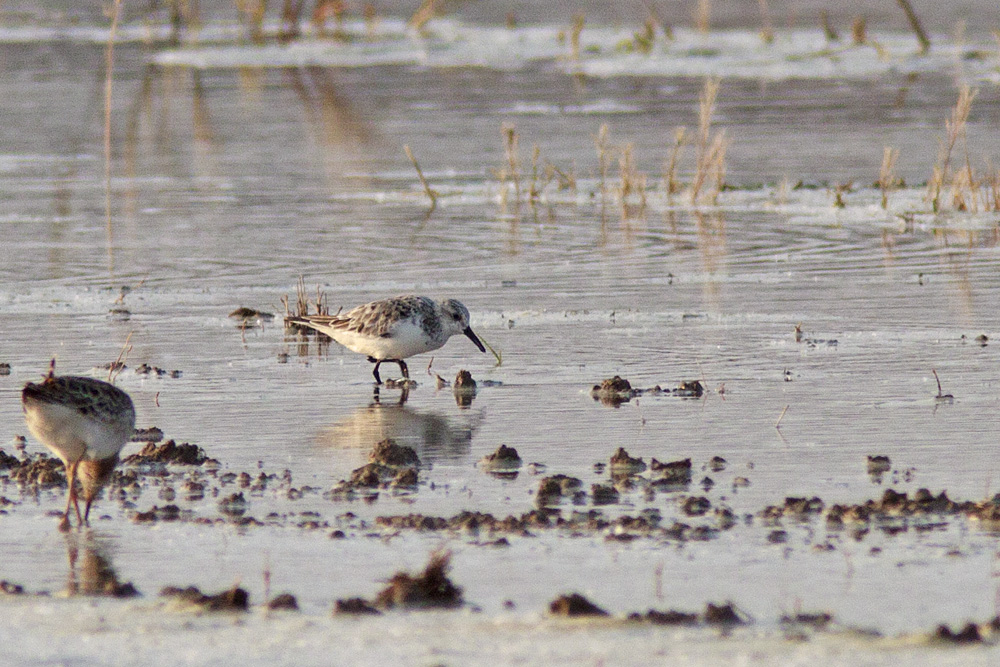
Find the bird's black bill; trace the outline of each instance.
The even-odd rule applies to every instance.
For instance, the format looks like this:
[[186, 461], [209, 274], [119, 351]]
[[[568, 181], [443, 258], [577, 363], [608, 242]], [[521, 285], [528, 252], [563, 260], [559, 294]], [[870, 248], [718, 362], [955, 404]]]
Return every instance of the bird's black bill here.
[[485, 353], [486, 349], [482, 343], [471, 329], [471, 327], [466, 327], [463, 332], [480, 350], [480, 351]]

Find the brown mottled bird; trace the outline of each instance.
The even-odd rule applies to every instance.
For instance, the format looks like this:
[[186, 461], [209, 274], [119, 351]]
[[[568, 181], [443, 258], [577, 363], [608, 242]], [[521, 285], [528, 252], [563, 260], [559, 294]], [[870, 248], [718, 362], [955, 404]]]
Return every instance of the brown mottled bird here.
[[[109, 479], [118, 461], [118, 454], [135, 431], [135, 413], [133, 403], [127, 394], [110, 383], [86, 377], [54, 375], [54, 359], [48, 374], [41, 383], [26, 383], [22, 393], [22, 403], [28, 430], [64, 462], [68, 482], [67, 503], [60, 530], [68, 530], [70, 508], [74, 507], [79, 526], [86, 523], [93, 500]], [[85, 509], [82, 515], [78, 503], [76, 481], [80, 483]]]

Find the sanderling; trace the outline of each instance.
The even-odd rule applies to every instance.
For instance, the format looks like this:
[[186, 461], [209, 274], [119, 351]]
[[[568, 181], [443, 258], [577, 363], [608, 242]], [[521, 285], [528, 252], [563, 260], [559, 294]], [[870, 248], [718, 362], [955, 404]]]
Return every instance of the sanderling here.
[[[22, 393], [22, 403], [29, 431], [64, 462], [68, 486], [67, 506], [59, 528], [68, 530], [70, 508], [74, 507], [79, 525], [87, 522], [92, 502], [111, 475], [118, 461], [119, 452], [135, 431], [135, 413], [132, 401], [125, 392], [106, 382], [86, 377], [54, 376], [54, 359], [48, 375], [41, 383], [26, 383]], [[79, 479], [86, 510], [81, 517], [75, 483]]]
[[366, 356], [375, 364], [373, 374], [377, 384], [381, 384], [379, 366], [384, 360], [397, 363], [405, 379], [409, 379], [408, 369], [404, 359], [442, 347], [452, 335], [465, 334], [483, 353], [486, 349], [469, 326], [469, 312], [463, 304], [453, 298], [437, 302], [427, 297], [407, 295], [375, 301], [355, 308], [345, 313], [333, 315], [286, 316], [285, 323], [307, 326], [325, 334], [348, 349]]

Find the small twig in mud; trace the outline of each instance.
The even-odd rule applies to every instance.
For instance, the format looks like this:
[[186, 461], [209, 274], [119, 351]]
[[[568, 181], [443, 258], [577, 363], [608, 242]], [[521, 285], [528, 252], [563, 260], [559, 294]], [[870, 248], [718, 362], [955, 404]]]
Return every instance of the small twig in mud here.
[[159, 401], [159, 397], [160, 393], [158, 390], [154, 396], [154, 403], [157, 408], [161, 407], [160, 406]]
[[896, 188], [898, 184], [898, 179], [895, 174], [895, 165], [899, 155], [899, 150], [886, 146], [884, 148], [883, 159], [879, 174], [878, 185], [881, 191], [881, 205], [883, 209], [887, 209], [889, 192]]
[[119, 295], [113, 304], [119, 305], [123, 304], [126, 296], [132, 292], [140, 288], [145, 282], [148, 278], [148, 275], [143, 277], [135, 287], [131, 287], [123, 286], [120, 291]]
[[937, 373], [935, 369], [932, 369], [932, 372], [935, 378], [937, 385], [938, 393], [935, 399], [942, 400], [949, 400], [954, 398], [952, 394], [943, 394], [942, 389], [941, 383]]
[[775, 423], [774, 427], [780, 431], [780, 425], [783, 418], [791, 405], [786, 405], [779, 416], [779, 417]]
[[434, 359], [433, 355], [428, 364], [426, 369], [427, 375], [436, 379], [437, 386], [440, 390], [440, 388], [445, 387], [449, 385], [448, 381], [443, 378], [438, 374], [431, 370]]
[[928, 52], [931, 45], [930, 41], [910, 3], [909, 0], [896, 0], [906, 15], [908, 21], [920, 44], [920, 53], [924, 54]]
[[426, 194], [430, 200], [431, 204], [430, 209], [432, 211], [436, 208], [436, 204], [438, 193], [431, 188], [422, 171], [420, 166], [408, 145], [404, 145], [404, 150], [414, 167], [417, 173], [419, 179], [424, 188]]
[[124, 369], [127, 357], [132, 348], [129, 342], [134, 331], [130, 331], [115, 362], [111, 364], [109, 371], [108, 381], [113, 384], [118, 376]]

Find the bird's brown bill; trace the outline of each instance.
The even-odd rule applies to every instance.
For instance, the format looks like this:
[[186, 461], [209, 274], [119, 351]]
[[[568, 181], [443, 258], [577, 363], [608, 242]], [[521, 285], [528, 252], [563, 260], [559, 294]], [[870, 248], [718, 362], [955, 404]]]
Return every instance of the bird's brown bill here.
[[479, 348], [481, 352], [487, 352], [484, 346], [475, 334], [471, 329], [471, 327], [466, 327], [463, 332], [465, 336], [466, 336]]

